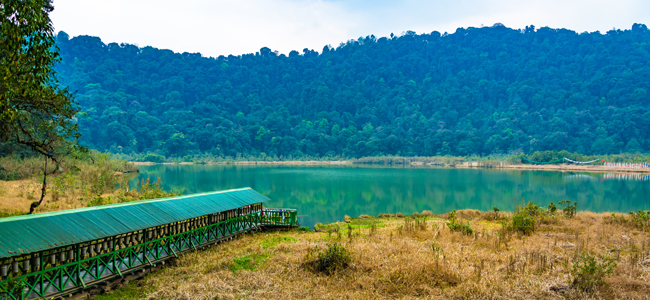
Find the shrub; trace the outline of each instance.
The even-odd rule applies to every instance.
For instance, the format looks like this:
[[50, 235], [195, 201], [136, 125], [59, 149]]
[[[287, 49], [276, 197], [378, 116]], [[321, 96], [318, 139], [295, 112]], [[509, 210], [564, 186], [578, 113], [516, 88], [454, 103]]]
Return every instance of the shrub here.
[[160, 163], [165, 161], [165, 157], [161, 155], [155, 154], [146, 154], [148, 155], [144, 156], [142, 160], [146, 162], [149, 162]]
[[619, 214], [611, 213], [611, 215], [603, 217], [604, 221], [609, 224], [617, 224], [632, 227], [639, 229], [644, 230], [650, 229], [650, 211], [639, 210], [638, 212], [629, 212], [627, 215], [623, 214]]
[[637, 212], [630, 212], [629, 215], [629, 219], [632, 225], [637, 228], [640, 229], [646, 229], [650, 228], [650, 211], [646, 211], [640, 210]]
[[529, 235], [533, 233], [536, 229], [538, 221], [542, 223], [551, 223], [557, 220], [556, 216], [548, 210], [530, 201], [526, 205], [522, 206], [517, 205], [511, 221], [510, 224], [504, 223], [509, 230], [521, 232], [522, 234]]
[[429, 210], [425, 210], [420, 213], [420, 216], [427, 217], [431, 218], [435, 216], [432, 212], [432, 211]]
[[20, 174], [16, 171], [8, 171], [3, 168], [0, 167], [0, 180], [5, 181], [10, 181], [17, 180], [21, 179], [21, 178]]
[[443, 253], [442, 246], [439, 244], [435, 242], [432, 242], [431, 247], [433, 252], [436, 253]]
[[315, 255], [318, 257], [314, 260], [308, 261], [305, 265], [314, 272], [318, 272], [330, 275], [343, 270], [347, 269], [350, 265], [352, 259], [350, 251], [338, 243], [330, 243], [322, 252], [316, 248], [315, 252], [310, 249], [307, 255], [307, 260], [309, 260]]
[[536, 222], [535, 218], [531, 216], [524, 213], [515, 213], [513, 216], [512, 223], [511, 225], [513, 230], [518, 231], [526, 235], [532, 234], [535, 230]]
[[448, 213], [449, 217], [449, 221], [446, 224], [451, 231], [460, 232], [463, 234], [467, 235], [471, 235], [475, 232], [474, 231], [469, 225], [470, 224], [463, 224], [458, 221], [457, 214], [456, 210], [455, 209], [451, 211], [453, 212]]
[[562, 211], [563, 210], [565, 217], [570, 218], [574, 217], [576, 213], [577, 209], [577, 202], [572, 202], [569, 200], [564, 200], [557, 203], [563, 207]]
[[97, 196], [91, 198], [86, 202], [86, 206], [88, 207], [104, 205], [109, 204], [111, 204], [110, 198], [108, 197], [102, 197], [101, 195], [97, 195]]
[[495, 215], [494, 219], [497, 220], [498, 218], [498, 214], [500, 211], [500, 209], [496, 207], [491, 208], [493, 209]]
[[573, 266], [570, 273], [573, 278], [572, 286], [581, 290], [588, 292], [592, 292], [598, 287], [605, 285], [606, 283], [604, 279], [612, 274], [615, 267], [616, 267], [616, 263], [612, 257], [601, 255], [593, 256], [588, 253], [581, 253], [575, 262], [573, 262]]
[[555, 214], [555, 213], [557, 209], [556, 205], [552, 202], [551, 201], [548, 207], [548, 209], [551, 214]]
[[624, 225], [628, 223], [628, 219], [622, 214], [611, 213], [611, 215], [609, 216], [604, 216], [603, 219], [607, 224], [617, 224]]
[[311, 232], [311, 229], [309, 227], [303, 226], [301, 226], [295, 229], [299, 232]]
[[530, 201], [525, 205], [521, 207], [516, 207], [516, 212], [520, 212], [523, 214], [528, 215], [534, 217], [538, 216], [544, 213], [543, 209], [539, 206], [541, 205], [534, 204], [534, 202]]

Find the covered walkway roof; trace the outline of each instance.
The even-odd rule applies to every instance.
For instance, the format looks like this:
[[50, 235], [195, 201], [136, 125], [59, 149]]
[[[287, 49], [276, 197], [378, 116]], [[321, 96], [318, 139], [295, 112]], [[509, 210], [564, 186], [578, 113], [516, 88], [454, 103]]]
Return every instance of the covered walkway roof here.
[[29, 215], [18, 216], [0, 219], [0, 258], [5, 258], [33, 252], [85, 242], [185, 220], [267, 201], [270, 199], [250, 188], [243, 188], [216, 192], [124, 203], [76, 209]]

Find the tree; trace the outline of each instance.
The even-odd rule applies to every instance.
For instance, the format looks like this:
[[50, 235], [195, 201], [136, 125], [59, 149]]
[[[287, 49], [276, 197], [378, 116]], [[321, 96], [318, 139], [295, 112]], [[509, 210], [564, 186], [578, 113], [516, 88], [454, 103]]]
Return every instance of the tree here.
[[[49, 0], [4, 0], [0, 6], [0, 142], [22, 145], [46, 157], [46, 163], [51, 158], [55, 163], [64, 152], [80, 148], [76, 142], [80, 135], [74, 118], [79, 111], [78, 106], [69, 92], [58, 87], [53, 68], [59, 57], [55, 49], [55, 39], [49, 14], [54, 8]], [[33, 202], [30, 213], [42, 202], [46, 188], [46, 174], [45, 174], [40, 202]]]
[[[650, 113], [648, 84], [650, 53], [644, 43], [650, 39], [646, 25], [636, 24], [631, 30], [583, 34], [568, 30], [529, 26], [525, 31], [501, 26], [460, 29], [452, 34], [407, 34], [389, 39], [360, 38], [333, 48], [326, 46], [321, 54], [309, 49], [278, 56], [269, 48], [261, 48], [258, 54], [231, 55], [215, 58], [176, 53], [169, 50], [123, 44], [105, 44], [97, 37], [80, 36], [71, 38], [62, 32], [56, 37], [62, 59], [55, 67], [62, 83], [70, 86], [87, 117], [79, 118], [79, 126], [84, 136], [80, 142], [97, 147], [99, 151], [114, 151], [126, 136], [109, 132], [107, 125], [115, 121], [132, 129], [137, 144], [119, 150], [126, 154], [158, 153], [174, 133], [183, 132], [190, 144], [184, 149], [187, 153], [254, 156], [262, 152], [281, 156], [328, 155], [331, 151], [346, 158], [367, 155], [484, 155], [525, 151], [565, 150], [590, 154], [649, 151], [650, 143]], [[147, 117], [137, 120], [140, 111]]]

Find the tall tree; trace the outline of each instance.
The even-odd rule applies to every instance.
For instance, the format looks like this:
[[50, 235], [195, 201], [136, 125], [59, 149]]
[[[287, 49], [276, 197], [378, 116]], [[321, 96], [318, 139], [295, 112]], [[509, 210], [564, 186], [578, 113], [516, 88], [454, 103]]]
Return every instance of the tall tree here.
[[[46, 162], [50, 159], [56, 162], [63, 153], [79, 147], [75, 140], [80, 136], [77, 125], [74, 119], [79, 110], [71, 94], [64, 88], [59, 88], [53, 70], [54, 64], [59, 60], [52, 24], [48, 14], [54, 9], [50, 0], [3, 0], [0, 4], [0, 142], [25, 146], [46, 157]], [[32, 205], [31, 211], [42, 202], [46, 188], [46, 172], [44, 178], [41, 200]]]

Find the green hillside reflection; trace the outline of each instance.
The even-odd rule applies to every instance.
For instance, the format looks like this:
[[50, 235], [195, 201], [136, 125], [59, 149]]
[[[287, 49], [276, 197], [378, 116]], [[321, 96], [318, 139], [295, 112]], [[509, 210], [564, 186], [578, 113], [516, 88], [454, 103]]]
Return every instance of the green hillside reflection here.
[[398, 213], [409, 214], [427, 209], [440, 214], [455, 209], [471, 208], [489, 211], [494, 205], [503, 210], [513, 210], [516, 197], [545, 205], [567, 199], [578, 202], [578, 210], [625, 212], [649, 208], [650, 194], [650, 181], [616, 177], [601, 174], [482, 169], [387, 168], [359, 166], [291, 166], [179, 165], [141, 166], [141, 173], [136, 179], [161, 177], [163, 189], [170, 189], [187, 194], [246, 187], [250, 187], [272, 199], [266, 206], [282, 208], [298, 208], [302, 225], [311, 226], [318, 222], [330, 222], [344, 219], [344, 215], [357, 216], [361, 214]]

